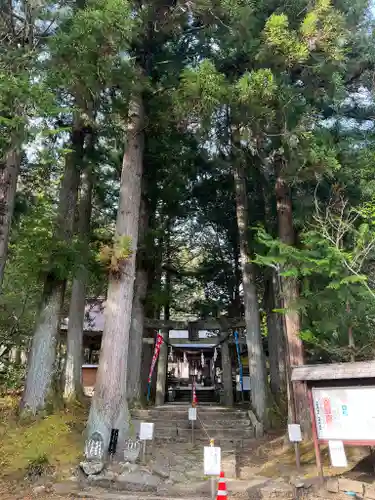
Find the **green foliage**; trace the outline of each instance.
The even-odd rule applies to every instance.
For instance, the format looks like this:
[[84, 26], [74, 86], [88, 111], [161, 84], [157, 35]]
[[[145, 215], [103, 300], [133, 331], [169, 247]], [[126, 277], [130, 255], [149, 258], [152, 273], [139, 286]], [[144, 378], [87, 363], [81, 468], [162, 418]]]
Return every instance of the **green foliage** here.
[[100, 262], [106, 267], [108, 271], [114, 274], [120, 273], [123, 265], [131, 256], [133, 253], [133, 246], [132, 239], [128, 236], [116, 236], [113, 241], [112, 246], [104, 245], [101, 247], [100, 252], [98, 257]]
[[219, 73], [212, 62], [208, 60], [204, 60], [197, 68], [191, 69], [189, 68], [184, 70], [181, 76], [181, 83], [177, 97], [177, 107], [182, 112], [191, 114], [192, 118], [201, 118], [206, 120], [210, 120], [213, 114], [228, 98], [228, 89], [225, 82], [225, 76]]
[[[298, 34], [289, 27], [288, 17], [284, 14], [273, 14], [266, 23], [264, 31], [264, 36], [266, 45], [265, 50], [270, 49], [282, 60], [286, 67], [290, 67], [295, 64], [305, 62], [309, 55], [309, 49], [307, 44], [298, 38]], [[268, 54], [271, 52], [268, 51], [264, 53], [264, 57]]]
[[[302, 338], [309, 345], [313, 356], [329, 356], [330, 360], [348, 361], [353, 353], [357, 359], [371, 359], [374, 352], [372, 346], [375, 339], [373, 332], [373, 320], [375, 312], [375, 295], [366, 271], [368, 263], [372, 261], [374, 254], [375, 233], [364, 220], [349, 223], [341, 217], [336, 219], [337, 226], [332, 217], [326, 223], [338, 229], [335, 240], [325, 227], [319, 224], [319, 217], [314, 225], [300, 234], [300, 248], [283, 244], [269, 235], [262, 229], [258, 229], [257, 236], [264, 248], [264, 254], [257, 255], [256, 262], [262, 265], [276, 267], [286, 279], [291, 276], [299, 278], [301, 286], [301, 294], [299, 302], [295, 306], [300, 311], [303, 321]], [[356, 346], [354, 351], [348, 347], [348, 328], [352, 328]], [[345, 238], [346, 243], [345, 248], [341, 248], [341, 238]]]
[[94, 97], [107, 86], [118, 85], [129, 87], [129, 60], [123, 57], [123, 51], [128, 50], [131, 37], [132, 25], [130, 18], [131, 5], [125, 0], [90, 0], [84, 8], [77, 9], [72, 16], [69, 11], [63, 18], [59, 32], [51, 39], [50, 44], [52, 71], [48, 76], [53, 78], [52, 84], [67, 89], [78, 98], [79, 104], [84, 108], [84, 100], [88, 101]]
[[[86, 413], [82, 408], [70, 408], [47, 417], [37, 419], [19, 420], [14, 409], [9, 410], [7, 406], [9, 402], [5, 398], [0, 400], [0, 431], [1, 473], [2, 477], [24, 478], [25, 473], [32, 479], [39, 479], [40, 475], [50, 474], [54, 473], [57, 467], [69, 469], [81, 457], [83, 446], [83, 430]], [[12, 400], [11, 404], [17, 408], [18, 400]]]
[[259, 70], [245, 73], [240, 79], [237, 84], [237, 88], [239, 93], [239, 101], [247, 103], [250, 105], [261, 102], [265, 103], [274, 99], [277, 87], [274, 77], [270, 69]]
[[345, 49], [347, 42], [347, 33], [345, 25], [345, 17], [337, 10], [333, 8], [331, 0], [318, 0], [313, 8], [306, 16], [301, 26], [301, 34], [312, 49], [323, 52], [325, 57], [337, 62], [345, 60]]
[[[20, 364], [16, 364], [13, 362], [8, 362], [3, 354], [0, 358], [3, 364], [2, 370], [0, 372], [0, 394], [8, 393], [6, 392], [11, 391], [18, 391], [22, 389], [24, 381], [25, 373], [25, 366]], [[15, 342], [13, 338], [13, 343], [19, 343], [19, 341]]]

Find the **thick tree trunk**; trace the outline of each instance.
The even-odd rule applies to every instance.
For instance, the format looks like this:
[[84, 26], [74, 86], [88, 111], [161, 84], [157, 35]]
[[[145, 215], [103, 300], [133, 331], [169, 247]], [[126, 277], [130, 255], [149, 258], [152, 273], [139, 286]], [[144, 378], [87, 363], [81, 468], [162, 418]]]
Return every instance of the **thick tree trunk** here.
[[[23, 397], [21, 404], [22, 408], [34, 414], [45, 406], [47, 397], [51, 391], [54, 377], [56, 373], [56, 351], [60, 321], [60, 317], [65, 289], [65, 280], [58, 276], [61, 271], [57, 270], [57, 277], [54, 268], [54, 263], [51, 259], [51, 270], [45, 279], [42, 302], [35, 329], [29, 354], [26, 381]], [[85, 134], [77, 119], [72, 135], [72, 152], [68, 153], [66, 157], [64, 174], [60, 191], [58, 211], [54, 237], [56, 241], [67, 245], [72, 241], [74, 214], [76, 206], [79, 181], [79, 168], [82, 161], [84, 140]]]
[[97, 432], [101, 433], [104, 441], [105, 449], [107, 449], [112, 428], [119, 430], [118, 451], [122, 450], [129, 428], [129, 414], [126, 391], [127, 383], [127, 366], [129, 341], [135, 274], [136, 254], [138, 241], [140, 204], [141, 196], [141, 183], [143, 167], [144, 135], [143, 131], [144, 113], [142, 97], [132, 98], [130, 103], [127, 144], [126, 152], [124, 156], [120, 188], [120, 194], [116, 225], [116, 238], [126, 238], [130, 241], [132, 253], [119, 263], [120, 267], [119, 272], [110, 274], [105, 316], [105, 323], [94, 397], [93, 396], [88, 422], [88, 435]]
[[[167, 343], [169, 340], [169, 329], [164, 329], [162, 333], [164, 341], [160, 349], [157, 367], [156, 390], [155, 402], [156, 406], [162, 406], [165, 402], [167, 379], [168, 355], [168, 348]], [[164, 306], [164, 320], [170, 320], [170, 305], [171, 283], [170, 273], [167, 270], [166, 275], [166, 282], [165, 287], [167, 300]], [[169, 243], [169, 232], [166, 240], [167, 252], [167, 256], [166, 260], [168, 264], [170, 264]]]
[[241, 298], [240, 290], [241, 280], [241, 271], [240, 254], [238, 246], [238, 242], [237, 241], [233, 250], [234, 263], [234, 267], [235, 285], [233, 297], [233, 308], [235, 312], [234, 317], [239, 317], [242, 315]]
[[[233, 400], [232, 372], [232, 366], [229, 347], [228, 340], [227, 340], [221, 344], [221, 355], [223, 376], [224, 398], [224, 404], [229, 407], [233, 406], [234, 401]], [[221, 335], [226, 337], [227, 333]]]
[[277, 402], [281, 399], [286, 390], [285, 357], [285, 350], [284, 346], [285, 342], [283, 329], [283, 325], [279, 313], [273, 311], [281, 306], [278, 303], [278, 295], [277, 279], [274, 272], [271, 277], [267, 280], [265, 294], [265, 301], [267, 317], [268, 339], [269, 360], [270, 370], [270, 385], [271, 391]]
[[227, 290], [231, 297], [231, 300], [228, 309], [228, 313], [229, 317], [240, 317], [243, 310], [240, 291], [242, 280], [240, 257], [239, 245], [238, 238], [238, 230], [236, 226], [236, 235], [234, 236], [231, 229], [228, 235], [229, 242], [232, 246], [233, 252], [232, 251], [233, 265], [233, 275], [234, 281], [233, 286]]
[[[296, 307], [297, 302], [299, 298], [299, 287], [298, 280], [292, 277], [281, 278], [281, 283], [282, 287], [281, 294], [285, 311], [286, 349], [289, 365], [288, 370], [292, 367], [304, 364], [304, 353], [303, 344], [300, 336], [300, 317]], [[282, 161], [280, 159], [277, 164], [275, 191], [277, 204], [278, 228], [279, 239], [285, 244], [290, 245], [294, 245], [295, 241], [295, 235], [293, 223], [292, 204], [290, 189], [283, 175]], [[311, 432], [309, 409], [307, 394], [304, 384], [300, 383], [295, 383], [293, 387], [296, 415], [296, 420], [300, 423], [306, 434]], [[293, 421], [293, 402], [289, 400], [289, 419]]]
[[266, 424], [267, 387], [266, 382], [265, 362], [262, 342], [258, 299], [254, 279], [254, 270], [252, 265], [249, 260], [250, 257], [248, 249], [248, 213], [247, 202], [246, 179], [244, 170], [241, 161], [236, 161], [234, 174], [236, 197], [236, 211], [240, 245], [241, 268], [242, 272], [245, 314], [247, 349], [248, 347], [251, 402], [255, 413], [260, 422], [264, 425]]
[[90, 226], [92, 206], [92, 196], [93, 182], [92, 178], [91, 165], [87, 165], [82, 175], [81, 184], [81, 190], [78, 215], [78, 237], [80, 241], [80, 257], [81, 261], [72, 285], [72, 292], [69, 311], [69, 319], [67, 335], [67, 349], [64, 370], [64, 399], [68, 401], [82, 398], [83, 393], [82, 382], [82, 348], [85, 308], [86, 286], [88, 277], [87, 262], [89, 252], [90, 230]]
[[0, 290], [1, 290], [4, 277], [5, 267], [7, 258], [9, 237], [14, 208], [17, 185], [17, 181], [20, 167], [21, 155], [21, 151], [15, 148], [8, 152], [3, 160], [0, 160]]
[[[161, 345], [157, 365], [156, 390], [155, 405], [160, 406], [164, 405], [165, 401], [166, 386], [167, 380], [167, 374], [168, 352], [168, 345], [164, 341]], [[168, 341], [169, 339], [169, 332], [167, 329], [162, 331], [163, 340]]]
[[[145, 267], [144, 260], [141, 258], [142, 252], [137, 254], [137, 266], [132, 309], [130, 332], [127, 373], [127, 398], [130, 403], [140, 400], [141, 392], [141, 365], [143, 344], [144, 324], [145, 313], [144, 308], [144, 302], [147, 294], [148, 272]], [[139, 227], [139, 245], [143, 244], [148, 225], [148, 213], [145, 201], [141, 199]]]

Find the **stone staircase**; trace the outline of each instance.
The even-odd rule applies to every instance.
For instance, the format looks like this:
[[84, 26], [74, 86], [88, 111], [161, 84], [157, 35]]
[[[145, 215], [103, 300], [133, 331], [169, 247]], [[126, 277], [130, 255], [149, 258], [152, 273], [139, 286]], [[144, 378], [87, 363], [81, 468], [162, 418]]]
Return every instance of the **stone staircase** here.
[[[209, 439], [215, 439], [215, 445], [223, 447], [241, 447], [245, 445], [247, 441], [254, 439], [254, 429], [251, 424], [247, 411], [242, 409], [228, 408], [217, 406], [206, 406], [202, 405], [197, 407], [197, 419], [194, 423], [194, 433], [195, 441], [205, 443], [209, 446]], [[155, 422], [154, 436], [154, 440], [191, 442], [191, 423], [188, 419], [188, 411], [189, 405], [183, 404], [167, 404], [160, 407], [155, 407], [148, 409], [138, 409], [132, 411], [132, 416], [134, 421]]]

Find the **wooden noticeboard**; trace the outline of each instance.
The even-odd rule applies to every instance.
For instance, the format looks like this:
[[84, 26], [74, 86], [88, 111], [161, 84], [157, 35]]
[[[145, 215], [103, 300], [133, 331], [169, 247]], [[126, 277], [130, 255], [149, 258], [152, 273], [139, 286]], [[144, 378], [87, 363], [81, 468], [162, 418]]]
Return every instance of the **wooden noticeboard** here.
[[303, 365], [293, 368], [291, 379], [293, 383], [304, 383], [307, 391], [309, 401], [313, 438], [317, 464], [319, 474], [323, 480], [323, 470], [320, 449], [320, 444], [329, 444], [332, 461], [337, 465], [346, 463], [344, 445], [363, 446], [375, 446], [375, 360], [369, 361], [312, 365]]

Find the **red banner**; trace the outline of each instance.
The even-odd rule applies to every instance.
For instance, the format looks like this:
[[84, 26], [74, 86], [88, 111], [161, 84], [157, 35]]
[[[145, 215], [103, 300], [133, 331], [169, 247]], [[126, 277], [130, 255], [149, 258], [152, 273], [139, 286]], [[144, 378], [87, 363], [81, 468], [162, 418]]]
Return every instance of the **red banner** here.
[[150, 368], [148, 380], [149, 385], [151, 382], [152, 376], [158, 357], [160, 351], [161, 345], [163, 342], [163, 336], [160, 334], [158, 334], [156, 340], [152, 362]]

